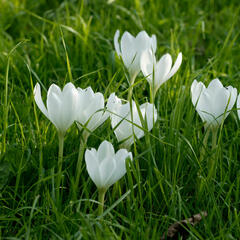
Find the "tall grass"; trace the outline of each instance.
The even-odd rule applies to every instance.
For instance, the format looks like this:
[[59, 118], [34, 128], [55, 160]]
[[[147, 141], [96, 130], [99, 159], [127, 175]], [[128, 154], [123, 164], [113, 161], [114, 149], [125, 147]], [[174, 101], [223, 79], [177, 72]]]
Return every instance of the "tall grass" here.
[[[187, 218], [202, 211], [207, 211], [209, 215], [194, 227], [189, 228], [189, 239], [240, 239], [240, 219], [239, 208], [240, 204], [239, 123], [235, 108], [225, 122], [218, 136], [217, 152], [218, 156], [216, 176], [213, 180], [208, 178], [207, 161], [216, 153], [211, 150], [211, 142], [208, 142], [204, 158], [200, 161], [200, 155], [204, 137], [203, 124], [192, 106], [190, 95], [190, 85], [195, 78], [206, 83], [217, 77], [226, 85], [235, 86], [240, 92], [240, 79], [239, 5], [237, 0], [207, 1], [172, 1], [141, 1], [105, 1], [101, 0], [59, 1], [0, 0], [0, 128], [1, 132], [0, 183], [0, 239], [159, 239], [173, 222]], [[112, 91], [122, 98], [127, 98], [128, 85], [120, 62], [116, 59], [113, 44], [113, 35], [118, 28], [122, 33], [126, 30], [135, 35], [144, 28], [149, 34], [156, 34], [158, 42], [157, 57], [169, 52], [175, 60], [179, 51], [183, 52], [184, 60], [177, 74], [160, 88], [155, 101], [158, 112], [158, 121], [149, 136], [150, 144], [144, 138], [137, 142], [136, 149], [132, 148], [134, 160], [126, 175], [107, 192], [105, 210], [101, 218], [97, 218], [97, 190], [89, 178], [84, 164], [76, 200], [72, 201], [74, 180], [80, 138], [76, 126], [72, 126], [66, 135], [64, 146], [62, 202], [61, 208], [55, 204], [55, 175], [57, 168], [58, 136], [54, 127], [35, 106], [33, 98], [33, 87], [37, 81], [44, 87], [43, 96], [52, 82], [62, 86], [69, 81], [82, 88], [91, 85], [94, 90], [103, 92], [106, 99]], [[98, 147], [103, 139], [112, 140], [117, 150], [118, 144], [108, 121], [89, 137], [88, 147]], [[149, 99], [149, 85], [140, 74], [133, 90], [133, 97], [140, 104]], [[203, 181], [203, 192], [199, 196], [198, 181]]]

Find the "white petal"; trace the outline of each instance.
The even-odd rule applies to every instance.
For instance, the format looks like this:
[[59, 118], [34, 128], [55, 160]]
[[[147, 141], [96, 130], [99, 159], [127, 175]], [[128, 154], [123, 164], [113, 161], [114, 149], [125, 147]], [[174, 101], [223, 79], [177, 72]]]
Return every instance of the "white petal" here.
[[145, 31], [141, 31], [141, 33], [140, 31], [136, 37], [135, 41], [136, 57], [134, 62], [135, 64], [134, 68], [135, 66], [136, 71], [140, 71], [140, 59], [143, 52], [144, 51], [148, 49], [152, 51], [153, 51], [152, 40]]
[[[129, 120], [128, 124], [130, 129], [129, 132], [135, 131], [131, 134], [133, 135], [134, 134], [136, 138], [140, 139], [140, 138], [144, 136], [144, 131], [142, 130], [143, 126], [142, 125], [141, 118], [145, 119], [144, 118], [145, 112], [143, 113], [140, 105], [140, 112], [138, 112], [138, 110], [135, 102], [133, 100], [132, 105], [132, 110], [133, 120], [131, 117], [131, 113], [129, 113], [128, 120]], [[142, 115], [140, 119], [139, 113]]]
[[227, 88], [230, 93], [230, 100], [228, 104], [228, 111], [232, 109], [236, 101], [237, 97], [237, 89], [232, 87], [233, 86], [228, 86]]
[[192, 102], [194, 106], [195, 106], [199, 98], [201, 93], [206, 89], [205, 85], [201, 82], [198, 83], [196, 80], [194, 80], [191, 86], [191, 92]]
[[106, 121], [109, 116], [109, 112], [102, 110], [100, 111], [99, 111], [93, 114], [93, 115], [87, 125], [87, 128], [92, 132]]
[[95, 149], [90, 149], [92, 150], [86, 150], [85, 155], [86, 167], [89, 175], [92, 180], [95, 184], [97, 186], [99, 186], [102, 182], [101, 176], [100, 173], [100, 166], [97, 157], [97, 153]]
[[105, 141], [102, 142], [99, 147], [98, 150], [97, 154], [99, 161], [100, 162], [105, 161], [103, 160], [108, 159], [113, 158], [113, 157], [115, 153], [113, 146], [111, 143], [105, 140]]
[[115, 93], [111, 93], [111, 94], [108, 99], [106, 107], [107, 107], [107, 109], [110, 113], [111, 115], [111, 112], [114, 112], [115, 106], [117, 103], [118, 99], [116, 97]]
[[157, 41], [156, 36], [154, 33], [151, 38], [151, 49], [153, 52], [154, 54], [156, 52], [157, 46]]
[[77, 109], [78, 99], [78, 94], [77, 90], [73, 84], [71, 83], [69, 83], [65, 85], [62, 93], [62, 102], [61, 119], [63, 127], [67, 130], [73, 123], [75, 119]]
[[114, 36], [114, 46], [118, 56], [122, 55], [121, 54], [119, 44], [118, 38], [119, 39], [120, 32], [121, 31], [117, 30]]
[[[103, 94], [99, 92], [95, 93], [94, 93], [90, 87], [82, 91], [81, 89], [79, 92], [79, 101], [77, 115], [76, 120], [82, 124], [82, 125], [86, 125], [87, 122], [87, 128], [92, 131], [97, 127], [97, 124], [99, 124], [98, 127], [101, 123], [98, 123], [101, 119], [100, 117], [103, 115], [103, 111], [99, 113], [99, 110], [103, 110], [104, 108], [104, 99]], [[102, 118], [102, 122], [105, 120], [103, 119]], [[108, 117], [107, 115], [106, 118]]]
[[141, 105], [140, 108], [143, 114], [144, 112], [145, 114], [143, 116], [145, 120], [146, 122], [147, 120], [147, 125], [148, 129], [146, 130], [151, 131], [153, 127], [154, 122], [155, 123], [157, 119], [157, 111], [154, 105], [149, 103], [145, 103]]
[[215, 92], [216, 88], [217, 89], [223, 88], [223, 86], [220, 80], [216, 78], [217, 79], [213, 79], [209, 84], [207, 88], [209, 90], [207, 91]]
[[149, 50], [145, 50], [141, 55], [140, 62], [141, 69], [144, 76], [145, 76], [151, 85], [152, 82], [153, 71], [156, 61], [155, 56], [152, 52], [152, 51], [148, 49]]
[[132, 124], [129, 122], [130, 118], [130, 106], [129, 102], [120, 106], [119, 107], [115, 115], [112, 115], [111, 122], [112, 128], [114, 128], [114, 132], [119, 142], [128, 138], [132, 135]]
[[108, 101], [107, 105], [107, 109], [111, 112], [111, 123], [113, 128], [126, 118], [127, 116], [130, 112], [130, 105], [128, 101], [126, 104], [122, 104], [120, 99], [116, 96], [114, 95], [116, 94], [111, 94]]
[[37, 83], [34, 88], [34, 98], [37, 105], [44, 115], [48, 118], [49, 118], [47, 109], [46, 108], [43, 102], [41, 95], [41, 88], [39, 84], [40, 83]]
[[49, 87], [47, 95], [47, 99], [49, 96], [50, 95], [54, 93], [55, 94], [59, 97], [61, 98], [62, 96], [62, 92], [60, 88], [55, 84], [53, 84]]
[[216, 124], [215, 117], [214, 117], [212, 112], [211, 101], [211, 95], [210, 95], [205, 91], [203, 91], [199, 98], [198, 103], [196, 109], [200, 116], [203, 122], [205, 122], [209, 124], [213, 122], [213, 120]]
[[146, 32], [147, 31], [142, 31], [138, 33], [136, 37], [135, 43], [136, 45], [136, 49], [138, 53], [139, 51], [139, 53], [147, 49], [150, 49], [152, 44], [152, 40], [148, 35]]
[[49, 116], [49, 118], [56, 127], [59, 130], [63, 132], [66, 130], [64, 126], [63, 127], [61, 119], [61, 115], [62, 107], [61, 109], [62, 103], [62, 102], [59, 96], [53, 91], [48, 91], [47, 103], [47, 107]]
[[135, 58], [137, 53], [135, 49], [135, 38], [128, 32], [124, 32], [123, 36], [122, 36], [120, 44], [121, 44], [121, 53], [123, 61], [126, 67], [129, 68], [132, 64]]
[[166, 77], [166, 80], [165, 81], [169, 79], [176, 73], [180, 66], [182, 62], [182, 54], [181, 52], [179, 53], [174, 65], [173, 66], [171, 70]]
[[229, 111], [227, 114], [227, 107], [230, 95], [230, 92], [226, 90], [228, 89], [223, 88], [217, 89], [216, 90], [216, 94], [214, 95], [214, 99], [212, 99], [211, 105], [212, 109], [212, 113], [219, 124], [223, 123], [222, 122], [224, 117], [226, 118], [229, 113]]
[[78, 104], [76, 116], [76, 120], [82, 124], [84, 124], [87, 120], [87, 116], [84, 116], [84, 112], [88, 106], [90, 101], [94, 98], [94, 93], [90, 86], [89, 88], [83, 89], [79, 88], [77, 89], [78, 93]]
[[114, 160], [115, 154], [108, 158], [105, 158], [100, 164], [100, 172], [102, 181], [101, 186], [98, 187], [101, 188], [105, 188], [105, 189], [109, 187], [113, 184], [114, 184], [114, 175], [115, 175], [117, 170], [116, 168], [116, 164]]
[[129, 157], [132, 161], [132, 155], [131, 151], [130, 153], [125, 149], [121, 149], [116, 153], [115, 158], [116, 166], [116, 170], [115, 173], [112, 178], [113, 183], [117, 182], [117, 181], [125, 175], [126, 171], [126, 159]]
[[161, 58], [157, 63], [154, 70], [155, 74], [154, 75], [154, 85], [157, 90], [164, 82], [168, 80], [166, 76], [167, 76], [171, 68], [172, 64], [172, 59], [170, 55], [171, 54], [166, 54], [161, 57]]

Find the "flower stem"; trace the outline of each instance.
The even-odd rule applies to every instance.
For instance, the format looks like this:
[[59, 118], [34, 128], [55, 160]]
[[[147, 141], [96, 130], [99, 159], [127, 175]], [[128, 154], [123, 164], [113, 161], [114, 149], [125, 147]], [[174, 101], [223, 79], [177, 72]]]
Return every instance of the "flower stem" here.
[[130, 80], [130, 85], [128, 91], [128, 98], [127, 98], [129, 102], [130, 102], [130, 101], [132, 98], [133, 89], [133, 85], [137, 75], [135, 74], [134, 73]]
[[216, 171], [217, 155], [216, 149], [217, 147], [217, 142], [218, 128], [214, 128], [213, 130], [212, 128], [212, 153], [213, 153], [212, 157], [209, 162], [209, 172], [208, 177], [210, 178], [215, 177]]
[[156, 93], [153, 86], [151, 87], [150, 88], [150, 103], [154, 104], [155, 98]]
[[133, 88], [131, 84], [129, 87], [128, 94], [128, 101], [130, 101], [132, 97]]
[[209, 137], [210, 132], [210, 128], [208, 128], [204, 130], [206, 130], [206, 131], [205, 135], [203, 139], [203, 142], [200, 152], [199, 164], [200, 168], [198, 173], [197, 184], [198, 192], [198, 196], [196, 197], [200, 198], [202, 195], [203, 188], [204, 182], [204, 180], [202, 174], [203, 169], [202, 168], [202, 164], [203, 160], [206, 156], [205, 153], [206, 155], [207, 144]]
[[98, 216], [102, 215], [103, 214], [104, 202], [105, 195], [106, 191], [106, 189], [98, 189], [98, 199], [99, 203], [98, 208]]
[[210, 131], [209, 127], [206, 131], [203, 141], [203, 143], [200, 153], [200, 157], [199, 162], [201, 163], [203, 159], [205, 156], [207, 145], [208, 140], [210, 132]]
[[82, 164], [83, 160], [84, 152], [86, 148], [87, 140], [89, 136], [89, 133], [87, 131], [83, 131], [82, 137], [80, 141], [78, 157], [77, 165], [76, 170], [76, 175], [75, 184], [74, 188], [75, 188], [73, 192], [74, 196], [75, 201], [77, 198], [77, 191], [79, 183], [79, 181], [81, 173]]
[[212, 150], [215, 150], [217, 142], [217, 137], [218, 129], [216, 128], [215, 127], [212, 131]]
[[58, 135], [59, 139], [59, 144], [58, 161], [58, 171], [56, 185], [56, 201], [59, 202], [61, 182], [62, 172], [63, 155], [64, 141], [64, 134], [61, 132], [60, 131]]

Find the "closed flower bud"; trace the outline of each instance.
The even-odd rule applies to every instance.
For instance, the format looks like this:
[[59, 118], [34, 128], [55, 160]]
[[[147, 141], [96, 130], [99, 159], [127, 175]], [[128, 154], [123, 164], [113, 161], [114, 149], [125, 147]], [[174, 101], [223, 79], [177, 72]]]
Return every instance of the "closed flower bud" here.
[[191, 86], [191, 90], [192, 102], [201, 118], [204, 123], [205, 121], [205, 126], [208, 127], [216, 128], [223, 122], [230, 112], [236, 100], [237, 96], [237, 89], [230, 86], [226, 88], [223, 86], [219, 79], [213, 79], [210, 83], [206, 89], [205, 85], [201, 82], [197, 82], [195, 79]]
[[53, 84], [50, 87], [47, 94], [47, 109], [45, 106], [42, 99], [40, 85], [37, 83], [34, 89], [34, 98], [36, 103], [39, 108], [48, 119], [53, 123], [60, 133], [64, 135], [68, 128], [74, 123], [77, 106], [78, 93], [76, 87], [71, 83], [67, 83], [64, 87], [62, 91], [57, 85]]
[[86, 150], [85, 155], [86, 166], [90, 177], [100, 191], [101, 190], [106, 191], [108, 188], [125, 175], [126, 171], [125, 161], [129, 157], [132, 161], [132, 153], [127, 151], [126, 149], [120, 149], [115, 153], [114, 149], [111, 143], [106, 140], [102, 142], [97, 150], [93, 148], [90, 150]]
[[140, 71], [140, 59], [142, 52], [146, 50], [147, 49], [151, 49], [155, 54], [156, 50], [157, 42], [155, 34], [154, 36], [153, 34], [150, 38], [147, 33], [144, 31], [139, 32], [136, 37], [132, 36], [129, 32], [125, 31], [122, 36], [120, 42], [119, 41], [120, 32], [117, 30], [114, 37], [114, 45], [118, 56], [121, 57], [123, 62], [125, 66], [128, 70], [130, 75], [130, 78], [133, 79], [137, 76]]

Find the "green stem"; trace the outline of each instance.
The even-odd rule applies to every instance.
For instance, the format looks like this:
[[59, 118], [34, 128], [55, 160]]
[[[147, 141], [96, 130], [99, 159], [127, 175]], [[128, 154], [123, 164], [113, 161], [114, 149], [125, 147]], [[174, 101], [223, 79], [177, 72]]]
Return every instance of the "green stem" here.
[[135, 74], [134, 73], [130, 80], [130, 85], [128, 91], [128, 98], [127, 98], [129, 102], [132, 98], [133, 89], [133, 85], [137, 75]]
[[210, 178], [215, 177], [216, 171], [217, 155], [216, 149], [217, 147], [217, 140], [218, 128], [213, 128], [212, 131], [212, 153], [213, 153], [212, 157], [209, 162], [209, 173], [208, 177]]
[[209, 127], [206, 131], [206, 133], [203, 140], [203, 144], [200, 152], [200, 157], [199, 162], [201, 163], [203, 159], [205, 156], [207, 145], [208, 140], [210, 132], [210, 131]]
[[98, 216], [102, 215], [103, 213], [104, 205], [104, 201], [106, 190], [107, 189], [98, 189], [98, 199], [99, 203], [98, 210]]
[[206, 156], [207, 143], [209, 138], [210, 130], [212, 129], [208, 128], [205, 128], [206, 132], [203, 140], [203, 144], [201, 148], [200, 153], [199, 163], [200, 169], [198, 173], [197, 183], [198, 187], [198, 196], [196, 197], [201, 198], [204, 184], [204, 178], [202, 176], [202, 162], [203, 160]]
[[82, 165], [84, 153], [86, 148], [87, 142], [89, 135], [90, 134], [86, 131], [83, 131], [82, 137], [82, 141], [80, 140], [79, 150], [78, 157], [77, 165], [76, 170], [76, 176], [75, 185], [75, 189], [73, 195], [74, 193], [74, 199], [77, 199], [77, 191], [79, 183], [80, 177], [82, 170]]
[[129, 86], [128, 95], [128, 99], [127, 97], [128, 101], [130, 101], [132, 97], [133, 87], [132, 85]]
[[[130, 84], [128, 94], [128, 99], [130, 106], [130, 108], [131, 120], [133, 124], [133, 118], [132, 103], [132, 99], [133, 85], [137, 75], [135, 74], [133, 74], [130, 80]], [[134, 138], [134, 126], [132, 123], [132, 128], [133, 136]], [[135, 140], [134, 143], [135, 145]]]
[[212, 128], [212, 150], [215, 150], [217, 142], [217, 138], [218, 128], [214, 128], [213, 130]]
[[58, 133], [59, 140], [59, 144], [58, 161], [58, 171], [56, 183], [56, 200], [57, 202], [61, 199], [59, 199], [60, 195], [60, 189], [62, 173], [63, 154], [64, 142], [64, 134], [61, 132]]
[[154, 104], [155, 98], [156, 93], [153, 86], [151, 87], [150, 88], [150, 103]]

